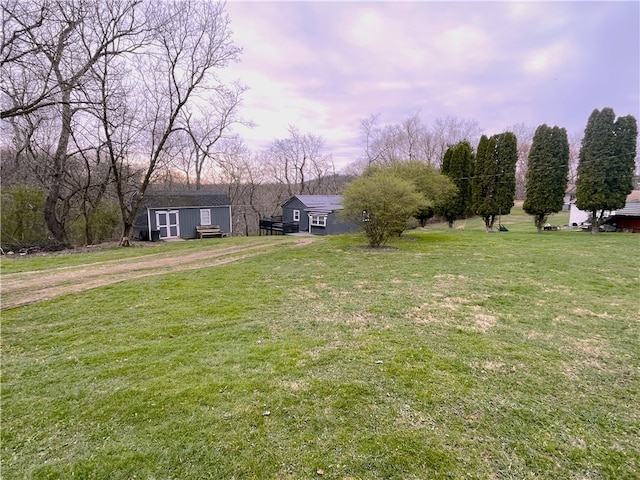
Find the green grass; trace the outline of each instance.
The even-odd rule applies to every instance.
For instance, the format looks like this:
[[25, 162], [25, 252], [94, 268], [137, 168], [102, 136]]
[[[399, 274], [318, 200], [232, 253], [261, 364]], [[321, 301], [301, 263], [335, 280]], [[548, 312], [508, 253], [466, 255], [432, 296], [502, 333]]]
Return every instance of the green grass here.
[[[313, 478], [404, 479], [476, 478], [487, 479], [633, 479], [640, 470], [640, 314], [638, 304], [640, 236], [628, 234], [593, 235], [567, 231], [536, 233], [532, 221], [517, 209], [503, 220], [511, 232], [487, 235], [477, 220], [468, 221], [463, 232], [439, 226], [414, 231], [392, 243], [395, 248], [376, 251], [363, 248], [364, 239], [350, 235], [321, 239], [309, 246], [251, 258], [223, 266], [132, 281], [2, 312], [2, 478], [185, 479]], [[196, 248], [199, 242], [183, 242], [170, 248]], [[98, 261], [80, 254], [73, 261]]]
[[131, 247], [125, 248], [116, 247], [115, 244], [93, 246], [41, 255], [4, 257], [0, 263], [0, 273], [4, 274], [45, 270], [55, 268], [71, 267], [86, 264], [117, 260], [140, 259], [149, 256], [165, 255], [173, 253], [190, 253], [205, 249], [215, 249], [243, 245], [250, 245], [266, 244], [274, 240], [264, 236], [262, 237], [233, 237], [222, 240], [218, 238], [207, 238], [196, 241], [174, 242], [133, 242]]

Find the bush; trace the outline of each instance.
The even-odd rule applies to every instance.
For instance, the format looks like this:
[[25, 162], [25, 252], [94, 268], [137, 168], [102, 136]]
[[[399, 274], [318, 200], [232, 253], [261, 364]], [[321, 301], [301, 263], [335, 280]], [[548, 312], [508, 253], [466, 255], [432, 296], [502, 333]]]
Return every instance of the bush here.
[[43, 212], [45, 197], [44, 191], [39, 189], [22, 185], [19, 185], [1, 190], [0, 242], [3, 250], [22, 250], [34, 247], [49, 250], [57, 244], [49, 238]]
[[358, 224], [367, 236], [370, 247], [382, 247], [392, 235], [399, 235], [405, 230], [408, 220], [418, 209], [424, 198], [417, 192], [414, 184], [397, 176], [391, 172], [380, 170], [366, 176], [361, 177], [348, 184], [343, 194], [344, 206], [343, 215]]
[[71, 226], [71, 240], [74, 245], [96, 244], [119, 239], [122, 226], [119, 207], [117, 203], [113, 202], [103, 202], [93, 211], [89, 217], [87, 229], [87, 219], [82, 217], [76, 220]]

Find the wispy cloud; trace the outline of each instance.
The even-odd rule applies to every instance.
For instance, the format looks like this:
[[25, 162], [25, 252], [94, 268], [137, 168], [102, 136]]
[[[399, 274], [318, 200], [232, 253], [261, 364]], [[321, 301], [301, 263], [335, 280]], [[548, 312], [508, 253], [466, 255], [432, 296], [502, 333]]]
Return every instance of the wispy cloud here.
[[359, 147], [359, 119], [379, 112], [383, 121], [397, 122], [418, 111], [426, 122], [448, 115], [475, 119], [490, 134], [520, 122], [534, 127], [544, 122], [566, 127], [570, 132], [583, 130], [591, 110], [611, 105], [617, 113], [639, 115], [640, 67], [639, 30], [640, 4], [633, 2], [232, 2], [227, 4], [237, 44], [244, 48], [243, 60], [225, 74], [230, 78], [238, 78], [250, 87], [245, 97], [243, 114], [258, 124], [253, 130], [240, 132], [255, 149], [278, 137], [285, 137], [290, 123], [303, 131], [323, 135], [338, 164], [348, 163]]

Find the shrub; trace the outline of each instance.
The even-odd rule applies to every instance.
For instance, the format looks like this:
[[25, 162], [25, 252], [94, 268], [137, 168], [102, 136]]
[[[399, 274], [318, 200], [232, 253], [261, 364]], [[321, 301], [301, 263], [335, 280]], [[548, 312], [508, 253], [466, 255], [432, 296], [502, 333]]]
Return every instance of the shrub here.
[[23, 185], [2, 189], [1, 200], [0, 241], [3, 250], [18, 250], [35, 247], [50, 249], [51, 245], [55, 243], [49, 239], [43, 213], [45, 197], [43, 190]]

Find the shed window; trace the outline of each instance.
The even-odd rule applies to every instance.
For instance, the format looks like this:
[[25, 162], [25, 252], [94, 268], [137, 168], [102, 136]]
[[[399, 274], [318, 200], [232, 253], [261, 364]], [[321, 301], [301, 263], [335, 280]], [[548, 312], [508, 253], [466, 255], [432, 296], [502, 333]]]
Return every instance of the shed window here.
[[211, 210], [209, 209], [200, 209], [200, 225], [211, 225]]
[[310, 222], [311, 226], [326, 227], [327, 216], [325, 215], [311, 215], [310, 218]]
[[293, 211], [293, 221], [297, 221], [296, 222], [300, 221], [300, 210], [296, 210], [298, 209], [294, 210]]

